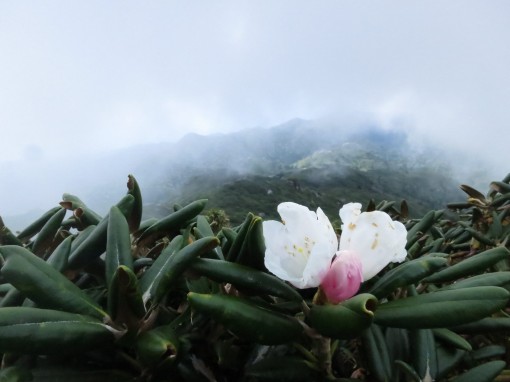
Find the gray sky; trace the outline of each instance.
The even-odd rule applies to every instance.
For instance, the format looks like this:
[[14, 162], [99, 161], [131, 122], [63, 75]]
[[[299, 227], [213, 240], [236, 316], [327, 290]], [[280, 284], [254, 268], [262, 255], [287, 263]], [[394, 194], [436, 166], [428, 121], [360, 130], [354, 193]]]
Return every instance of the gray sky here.
[[[81, 153], [93, 153], [140, 143], [174, 141], [189, 131], [205, 134], [238, 130], [246, 127], [275, 125], [296, 117], [306, 118], [335, 117], [342, 121], [367, 119], [387, 128], [405, 127], [417, 141], [428, 140], [448, 149], [466, 148], [474, 157], [493, 158], [501, 167], [501, 178], [510, 170], [509, 139], [510, 99], [510, 1], [364, 1], [358, 0], [280, 1], [61, 1], [4, 1], [0, 3], [0, 169], [4, 184], [6, 167], [13, 173], [23, 163], [41, 163], [52, 158], [79, 158]], [[11, 203], [5, 201], [21, 183], [0, 186], [0, 215]], [[37, 173], [39, 182], [51, 179]]]

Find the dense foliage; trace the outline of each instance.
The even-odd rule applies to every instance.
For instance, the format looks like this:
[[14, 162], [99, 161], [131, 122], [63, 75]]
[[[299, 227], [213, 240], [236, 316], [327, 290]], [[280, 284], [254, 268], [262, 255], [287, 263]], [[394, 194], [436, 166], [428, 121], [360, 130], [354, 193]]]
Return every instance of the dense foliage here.
[[249, 212], [241, 225], [229, 229], [227, 217], [217, 211], [204, 216], [205, 199], [178, 206], [166, 217], [142, 221], [142, 194], [134, 177], [129, 177], [127, 194], [103, 217], [88, 208], [77, 196], [64, 194], [61, 202], [20, 233], [13, 233], [2, 223], [0, 229], [0, 351], [3, 355], [0, 380], [75, 381], [273, 381], [354, 380], [383, 381], [479, 381], [506, 380], [510, 374], [506, 369], [509, 323], [508, 309], [510, 274], [508, 239], [510, 232], [510, 175], [500, 182], [493, 182], [486, 195], [468, 186], [461, 186], [468, 200], [451, 204], [443, 210], [432, 210], [419, 219], [410, 219], [407, 204], [390, 202], [370, 203], [366, 210], [382, 210], [406, 224], [408, 260], [388, 267], [364, 285], [359, 294], [335, 306], [313, 301], [315, 290], [298, 290], [268, 273], [264, 266], [264, 244], [261, 218]]

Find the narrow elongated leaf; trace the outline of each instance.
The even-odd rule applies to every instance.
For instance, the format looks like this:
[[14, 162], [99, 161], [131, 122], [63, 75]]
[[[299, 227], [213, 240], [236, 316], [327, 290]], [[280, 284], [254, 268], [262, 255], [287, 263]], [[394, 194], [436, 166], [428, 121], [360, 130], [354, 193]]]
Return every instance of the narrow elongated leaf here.
[[95, 229], [97, 227], [93, 225], [87, 227], [81, 231], [77, 234], [72, 242], [71, 249], [71, 253], [72, 253], [90, 236]]
[[386, 296], [397, 288], [413, 284], [419, 281], [443, 267], [447, 265], [447, 259], [440, 257], [428, 257], [423, 257], [401, 264], [385, 274], [378, 280], [368, 292], [379, 298], [385, 297]]
[[83, 206], [84, 207], [79, 207], [74, 210], [73, 215], [79, 223], [79, 227], [82, 229], [91, 225], [97, 225], [102, 219], [102, 217], [87, 207]]
[[[106, 250], [107, 236], [107, 231], [109, 216], [105, 216], [101, 221], [85, 239], [75, 248], [73, 247], [72, 252], [70, 256], [68, 265], [70, 269], [78, 269], [83, 267], [101, 255]], [[131, 212], [134, 202], [134, 197], [128, 194], [122, 198], [120, 202], [116, 205], [120, 210], [124, 216], [128, 216]]]
[[23, 305], [22, 304], [25, 299], [25, 296], [17, 289], [13, 286], [9, 284], [12, 287], [0, 301], [0, 307], [11, 307]]
[[32, 251], [36, 254], [40, 256], [48, 249], [48, 247], [53, 241], [57, 232], [60, 228], [66, 212], [65, 208], [61, 208], [47, 221], [38, 234], [34, 242], [32, 247]]
[[205, 207], [208, 200], [204, 199], [193, 202], [158, 221], [149, 227], [139, 236], [138, 240], [139, 242], [153, 235], [163, 235], [168, 232], [177, 230], [187, 222], [197, 216]]
[[480, 348], [472, 352], [467, 355], [465, 361], [469, 363], [475, 364], [488, 359], [491, 358], [493, 359], [497, 357], [503, 357], [506, 352], [506, 347], [502, 345], [488, 345]]
[[479, 333], [510, 332], [510, 317], [488, 317], [480, 320], [469, 323], [462, 325], [452, 327], [451, 330], [460, 333], [468, 334], [475, 333]]
[[227, 227], [223, 227], [221, 231], [220, 235], [222, 235], [222, 250], [225, 255], [226, 253], [225, 259], [228, 259], [228, 255], [237, 235], [236, 231]]
[[485, 196], [480, 192], [472, 187], [468, 185], [463, 184], [459, 187], [469, 196], [474, 199], [476, 199], [481, 202], [485, 202]]
[[503, 361], [498, 360], [494, 361], [488, 362], [478, 366], [451, 380], [451, 382], [492, 382], [500, 373], [504, 369], [507, 364]]
[[246, 300], [226, 295], [211, 295], [199, 294], [190, 292], [188, 295], [188, 300], [193, 309], [198, 312], [209, 316], [223, 325], [239, 337], [262, 344], [271, 345], [284, 343], [299, 339], [303, 331], [302, 325], [296, 320], [282, 314], [259, 307]]
[[65, 239], [64, 239], [48, 258], [46, 262], [58, 271], [63, 272], [67, 267], [68, 259], [71, 252], [71, 249], [73, 237], [69, 236]]
[[259, 381], [278, 381], [297, 382], [302, 381], [304, 382], [320, 380], [320, 374], [310, 363], [302, 359], [296, 357], [282, 356], [274, 357], [265, 358], [250, 366], [245, 370], [245, 375]]
[[244, 243], [247, 234], [254, 218], [254, 216], [252, 213], [248, 213], [244, 221], [240, 227], [239, 230], [235, 236], [234, 240], [228, 251], [227, 258], [228, 261], [237, 262], [238, 257]]
[[438, 360], [438, 371], [436, 376], [438, 381], [442, 381], [445, 376], [451, 371], [455, 369], [456, 366], [460, 364], [467, 353], [465, 350], [461, 350], [456, 348], [448, 347], [443, 346], [439, 344], [436, 349], [437, 356]]
[[109, 212], [108, 218], [107, 237], [105, 265], [107, 287], [110, 285], [113, 275], [117, 270], [120, 265], [125, 266], [131, 270], [133, 269], [133, 260], [131, 250], [131, 242], [128, 223], [125, 217], [117, 206], [112, 206]]
[[120, 337], [121, 333], [109, 327], [93, 317], [52, 310], [22, 307], [14, 307], [10, 308], [0, 308], [0, 353], [34, 354], [60, 354], [81, 352], [113, 344], [116, 336]]
[[448, 329], [444, 328], [436, 328], [432, 330], [433, 335], [434, 333], [435, 338], [439, 340], [456, 348], [467, 351], [471, 351], [472, 347], [470, 343], [463, 337]]
[[410, 365], [408, 363], [401, 360], [397, 359], [394, 363], [397, 368], [407, 377], [405, 380], [411, 382], [420, 382], [422, 381], [415, 369]]
[[71, 312], [83, 314], [102, 319], [108, 316], [100, 306], [74, 284], [53, 267], [24, 248], [16, 246], [4, 246], [0, 248], [0, 254], [5, 261], [1, 269], [1, 274], [14, 286], [27, 297], [40, 306], [46, 308], [59, 309]]
[[316, 305], [312, 306], [309, 316], [311, 325], [314, 328], [320, 333], [328, 337], [339, 339], [348, 339], [356, 337], [372, 323], [374, 315], [374, 311], [377, 306], [377, 301], [376, 297], [370, 294], [361, 294], [336, 305]]
[[510, 284], [510, 271], [502, 271], [500, 272], [495, 272], [487, 273], [470, 277], [453, 283], [441, 288], [441, 290], [448, 290], [465, 288], [479, 286], [498, 286], [502, 287], [506, 286]]
[[170, 244], [159, 256], [148, 271], [144, 273], [140, 281], [140, 285], [144, 303], [151, 301], [156, 305], [167, 292], [168, 294], [168, 288], [175, 282], [197, 257], [219, 245], [219, 240], [215, 237], [206, 237], [198, 240], [180, 249], [180, 243]]
[[276, 277], [266, 273], [241, 265], [226, 261], [209, 259], [197, 259], [192, 262], [190, 268], [199, 273], [217, 282], [230, 283], [239, 288], [243, 288], [247, 289], [251, 292], [271, 295], [281, 297], [289, 300], [298, 302], [302, 301], [301, 295], [292, 287]]
[[259, 217], [254, 217], [250, 225], [241, 248], [237, 256], [236, 261], [237, 263], [251, 267], [260, 270], [265, 270], [264, 262], [265, 250], [265, 245], [262, 228], [262, 219]]
[[161, 326], [149, 331], [142, 333], [137, 339], [136, 347], [139, 358], [143, 365], [151, 367], [164, 362], [173, 361], [177, 357], [180, 345], [178, 338], [169, 324], [165, 326]]
[[426, 328], [449, 327], [475, 321], [488, 316], [506, 306], [510, 295], [508, 291], [499, 287], [485, 286], [487, 287], [477, 287], [440, 291], [404, 298], [379, 305], [373, 321], [384, 326], [407, 328]]
[[438, 369], [438, 362], [436, 350], [436, 346], [432, 332], [430, 329], [418, 329], [410, 331], [410, 340], [413, 345], [411, 348], [413, 365], [419, 376], [422, 381], [435, 381]]
[[61, 207], [57, 206], [52, 208], [46, 212], [34, 222], [20, 232], [17, 236], [19, 240], [24, 241], [29, 239], [40, 231], [40, 230], [53, 215], [60, 210]]
[[[205, 216], [199, 215], [197, 218], [197, 223], [195, 231], [195, 237], [200, 238], [211, 236], [215, 236], [215, 235], [210, 226]], [[224, 256], [222, 251], [220, 247], [216, 247], [211, 253], [211, 256], [206, 256], [216, 259], [224, 260]]]
[[413, 344], [410, 344], [409, 335], [409, 331], [405, 329], [399, 328], [393, 328], [389, 327], [384, 330], [384, 335], [390, 359], [393, 360], [403, 360], [406, 362], [410, 362], [410, 348]]
[[415, 242], [425, 233], [426, 233], [436, 220], [436, 216], [435, 211], [429, 211], [422, 219], [415, 224], [412, 228], [408, 230], [407, 236], [407, 240], [406, 249], [410, 249]]
[[363, 346], [368, 363], [370, 371], [374, 378], [379, 382], [388, 382], [392, 381], [392, 368], [387, 347], [380, 327], [376, 325], [372, 325], [365, 330], [364, 330], [361, 336], [363, 342]]
[[31, 372], [24, 367], [16, 366], [11, 366], [7, 367], [3, 367], [0, 371], [0, 382], [28, 382], [33, 380], [33, 376]]
[[108, 291], [108, 307], [110, 315], [115, 322], [126, 325], [130, 329], [138, 329], [139, 323], [146, 313], [142, 299], [137, 277], [130, 268], [122, 265], [114, 272]]
[[508, 258], [510, 254], [510, 251], [504, 247], [496, 247], [480, 253], [432, 275], [425, 279], [426, 282], [435, 283], [453, 281], [472, 274], [482, 272], [499, 261]]
[[0, 245], [16, 245], [21, 246], [23, 245], [22, 241], [15, 236], [12, 232], [4, 223], [2, 218], [0, 216]]
[[498, 181], [492, 181], [490, 185], [491, 189], [492, 189], [502, 194], [505, 194], [510, 193], [510, 184], [504, 182]]
[[73, 210], [73, 211], [78, 208], [81, 208], [86, 207], [85, 203], [78, 197], [74, 195], [68, 193], [64, 193], [62, 196], [62, 200], [60, 203], [61, 206], [69, 210]]
[[138, 183], [134, 176], [130, 174], [128, 177], [127, 188], [128, 186], [128, 193], [134, 197], [134, 205], [131, 213], [128, 220], [129, 227], [131, 234], [137, 231], [140, 225], [142, 217], [143, 209], [143, 203], [141, 191]]

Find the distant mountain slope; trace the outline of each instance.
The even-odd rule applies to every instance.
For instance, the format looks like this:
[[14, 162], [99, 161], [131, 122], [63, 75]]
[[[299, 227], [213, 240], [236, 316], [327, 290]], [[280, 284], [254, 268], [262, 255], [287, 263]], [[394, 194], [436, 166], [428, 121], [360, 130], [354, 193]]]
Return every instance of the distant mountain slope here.
[[[32, 212], [30, 220], [21, 209], [17, 216], [2, 216], [10, 227], [21, 229], [46, 210], [57, 204], [64, 192], [76, 194], [92, 208], [101, 214], [106, 214], [110, 206], [116, 203], [125, 191], [123, 184], [128, 174], [134, 174], [141, 186], [145, 205], [145, 217], [167, 215], [175, 203], [183, 204], [199, 198], [209, 198], [208, 208], [226, 209], [234, 224], [240, 222], [248, 211], [268, 217], [275, 217], [277, 204], [283, 201], [293, 201], [315, 208], [320, 205], [332, 218], [337, 216], [339, 207], [345, 202], [359, 201], [365, 204], [372, 198], [377, 201], [406, 199], [410, 205], [412, 215], [417, 216], [432, 208], [442, 208], [446, 202], [466, 199], [457, 188], [459, 183], [443, 154], [429, 147], [415, 153], [403, 131], [385, 131], [373, 126], [346, 126], [324, 120], [310, 121], [296, 119], [272, 128], [251, 128], [228, 134], [216, 134], [208, 136], [189, 134], [177, 142], [133, 146], [127, 149], [95, 154], [83, 161], [87, 166], [76, 167], [74, 161], [69, 160], [39, 164], [45, 168], [55, 169], [54, 174], [38, 181], [37, 194], [28, 194], [17, 204], [24, 208], [24, 201], [41, 194], [52, 201], [47, 205], [37, 206], [42, 210]], [[44, 171], [35, 167], [19, 171], [18, 178], [32, 173], [31, 178]], [[55, 185], [60, 185], [53, 197]]]
[[295, 201], [314, 209], [320, 206], [333, 218], [338, 215], [338, 210], [345, 202], [358, 201], [366, 204], [370, 199], [383, 200], [408, 201], [412, 215], [418, 216], [433, 208], [443, 208], [445, 203], [464, 198], [452, 176], [452, 171], [431, 150], [426, 154], [413, 153], [407, 145], [405, 133], [399, 132], [387, 132], [371, 127], [356, 130], [350, 133], [333, 125], [321, 125], [316, 122], [297, 120], [269, 129], [250, 129], [231, 134], [210, 136], [187, 136], [180, 143], [181, 148], [186, 147], [188, 154], [180, 160], [180, 165], [169, 169], [157, 189], [164, 192], [152, 199], [146, 209], [147, 215], [163, 215], [169, 213], [173, 203], [184, 204], [199, 198], [209, 198], [208, 208], [223, 208], [235, 223], [240, 223], [248, 211], [267, 217], [276, 217], [276, 206], [283, 201]]

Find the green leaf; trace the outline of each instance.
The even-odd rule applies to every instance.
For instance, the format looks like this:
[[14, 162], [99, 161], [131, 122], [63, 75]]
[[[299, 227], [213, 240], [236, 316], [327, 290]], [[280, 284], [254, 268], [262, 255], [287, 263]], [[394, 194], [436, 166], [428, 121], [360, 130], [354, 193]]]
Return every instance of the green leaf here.
[[86, 207], [85, 203], [78, 197], [74, 195], [68, 193], [64, 193], [62, 196], [62, 200], [60, 203], [61, 206], [69, 210], [73, 210], [73, 211], [78, 208], [81, 208]]
[[263, 234], [262, 221], [261, 217], [254, 217], [249, 227], [243, 243], [236, 260], [237, 263], [251, 267], [262, 271], [266, 270], [264, 263], [265, 249], [265, 243]]
[[146, 313], [144, 306], [140, 289], [137, 277], [130, 268], [123, 265], [120, 265], [113, 275], [108, 292], [108, 309], [113, 320], [117, 323], [124, 324], [130, 329], [138, 329], [140, 321]]
[[385, 328], [384, 335], [390, 359], [393, 360], [403, 360], [407, 362], [410, 358], [410, 349], [411, 345], [409, 339], [409, 331], [405, 329], [399, 328], [393, 328], [389, 327]]
[[421, 380], [424, 381], [429, 380], [434, 381], [436, 377], [438, 369], [438, 361], [436, 351], [436, 346], [432, 332], [430, 329], [417, 329], [410, 331], [409, 338], [412, 344], [411, 348], [412, 354], [412, 363]]
[[452, 327], [451, 329], [456, 332], [469, 334], [470, 333], [483, 333], [506, 332], [510, 332], [510, 317], [488, 317], [480, 320], [462, 325]]
[[486, 345], [472, 352], [467, 354], [464, 360], [469, 363], [478, 363], [482, 361], [486, 360], [490, 358], [503, 358], [506, 353], [506, 347], [502, 345]]
[[139, 358], [144, 366], [153, 367], [157, 366], [158, 364], [174, 362], [179, 352], [180, 343], [170, 324], [165, 326], [161, 326], [143, 333], [137, 338], [136, 347]]
[[82, 229], [91, 225], [97, 225], [103, 218], [89, 208], [85, 206], [82, 207], [79, 207], [74, 210], [73, 215], [79, 224], [78, 226]]
[[50, 265], [24, 248], [16, 246], [4, 246], [0, 248], [0, 254], [5, 261], [1, 269], [1, 273], [5, 278], [9, 282], [27, 297], [42, 307], [46, 308], [59, 309], [70, 312], [83, 314], [102, 319], [107, 317], [107, 315], [98, 304], [89, 297], [83, 291]]
[[435, 257], [425, 256], [414, 260], [406, 262], [394, 268], [385, 274], [379, 279], [376, 282], [368, 292], [379, 298], [385, 297], [397, 288], [406, 286], [418, 282], [427, 276], [435, 272], [447, 264], [447, 259], [440, 257]]
[[[109, 220], [109, 216], [105, 216], [101, 221], [88, 235], [88, 236], [75, 247], [73, 246], [68, 265], [70, 269], [78, 269], [83, 267], [101, 255], [106, 250], [107, 236], [107, 229]], [[122, 198], [120, 202], [116, 205], [120, 210], [124, 216], [128, 216], [133, 208], [134, 201], [134, 197], [128, 194]]]
[[171, 243], [160, 255], [149, 269], [141, 276], [140, 283], [144, 304], [151, 300], [153, 304], [157, 304], [168, 292], [170, 286], [175, 282], [197, 257], [219, 245], [219, 240], [215, 237], [206, 237], [198, 240], [180, 249], [183, 241], [174, 239]]
[[507, 364], [503, 361], [498, 360], [496, 361], [488, 362], [479, 366], [475, 367], [461, 375], [451, 380], [451, 382], [492, 382], [500, 373], [504, 369]]
[[128, 219], [129, 229], [132, 234], [137, 231], [140, 225], [142, 217], [143, 211], [143, 203], [141, 191], [138, 183], [133, 175], [128, 175], [128, 180], [127, 185], [128, 189], [128, 193], [134, 197], [134, 203], [133, 208], [130, 215]]
[[97, 227], [93, 225], [85, 228], [77, 234], [72, 242], [71, 247], [71, 253], [72, 253], [90, 236], [95, 229]]
[[46, 212], [34, 222], [20, 232], [17, 236], [19, 240], [24, 241], [29, 239], [40, 231], [40, 230], [52, 216], [62, 208], [60, 206], [56, 206]]
[[492, 272], [474, 276], [458, 281], [441, 288], [441, 290], [449, 290], [465, 288], [479, 286], [495, 286], [504, 287], [510, 284], [510, 271], [502, 271], [500, 272]]
[[105, 262], [106, 284], [109, 288], [114, 273], [115, 273], [120, 265], [125, 266], [131, 270], [133, 269], [133, 260], [131, 250], [131, 242], [128, 224], [127, 220], [118, 207], [112, 206], [109, 212], [108, 218], [107, 237]]
[[67, 267], [68, 259], [71, 252], [71, 249], [73, 237], [69, 236], [62, 241], [59, 245], [51, 254], [46, 261], [50, 265], [58, 271], [63, 272]]
[[378, 382], [392, 382], [392, 368], [387, 347], [380, 327], [376, 325], [372, 325], [362, 332], [361, 338], [362, 338], [364, 352], [368, 363], [370, 372]]
[[475, 321], [490, 315], [506, 306], [510, 295], [508, 291], [499, 287], [486, 286], [433, 292], [392, 301], [379, 305], [373, 322], [384, 326], [416, 329], [423, 328], [449, 327]]
[[300, 358], [287, 356], [277, 356], [265, 358], [246, 368], [245, 375], [259, 381], [287, 381], [291, 382], [296, 381], [302, 381], [304, 382], [320, 380], [320, 375], [316, 369], [308, 362]]
[[0, 353], [30, 354], [61, 354], [82, 352], [112, 345], [116, 336], [123, 334], [111, 328], [94, 318], [82, 315], [52, 310], [23, 307], [12, 307], [8, 308], [0, 308]]
[[412, 228], [408, 230], [407, 236], [407, 240], [406, 249], [408, 249], [412, 247], [424, 233], [426, 233], [436, 220], [436, 212], [432, 210], [425, 214], [422, 219], [415, 224]]
[[303, 326], [295, 319], [290, 317], [258, 306], [249, 301], [231, 296], [223, 295], [209, 295], [190, 292], [188, 295], [188, 300], [191, 306], [195, 311], [209, 316], [226, 327], [229, 330], [241, 338], [261, 344], [268, 345], [272, 345], [286, 343], [295, 340], [299, 340], [303, 332]]
[[5, 367], [0, 370], [0, 382], [27, 382], [33, 380], [33, 376], [31, 372], [24, 367], [16, 366], [8, 366], [10, 367]]
[[[239, 255], [240, 251], [241, 251], [250, 227], [255, 217], [252, 213], [248, 213], [244, 221], [240, 227], [239, 230], [235, 236], [231, 246], [230, 247], [228, 253], [226, 257], [227, 260], [233, 262], [237, 262]], [[228, 232], [228, 230], [225, 231]]]
[[[206, 217], [202, 215], [197, 215], [197, 222], [196, 227], [194, 233], [197, 238], [201, 238], [211, 236], [216, 236], [212, 230]], [[216, 247], [210, 254], [205, 255], [206, 257], [211, 258], [217, 259], [224, 260], [224, 256], [220, 247]]]
[[146, 229], [138, 238], [138, 243], [152, 236], [162, 236], [166, 233], [176, 231], [184, 225], [187, 225], [188, 221], [194, 218], [204, 209], [207, 202], [206, 198], [191, 203], [155, 223]]
[[66, 212], [65, 208], [61, 208], [46, 222], [38, 234], [33, 244], [32, 248], [32, 252], [41, 257], [48, 249], [48, 248], [54, 240], [56, 234], [60, 228]]
[[504, 247], [496, 247], [480, 253], [432, 275], [428, 277], [424, 280], [425, 282], [434, 283], [453, 281], [458, 279], [475, 273], [482, 272], [499, 261], [508, 258], [510, 254], [510, 251]]
[[17, 289], [13, 286], [9, 284], [6, 284], [12, 287], [11, 288], [0, 301], [0, 307], [9, 307], [20, 306], [24, 301], [25, 300], [25, 296]]
[[292, 287], [276, 277], [249, 267], [226, 261], [209, 259], [196, 259], [191, 264], [190, 268], [199, 273], [217, 282], [230, 283], [238, 288], [247, 289], [251, 292], [271, 295], [298, 302], [302, 301], [301, 295]]
[[401, 360], [396, 360], [394, 363], [397, 368], [407, 377], [406, 381], [415, 382], [421, 382], [421, 379], [416, 371], [412, 366], [405, 362]]
[[313, 305], [309, 315], [311, 326], [324, 336], [339, 339], [350, 339], [355, 337], [372, 324], [375, 309], [378, 302], [376, 297], [370, 294], [360, 294], [337, 305]]
[[0, 218], [0, 245], [16, 245], [21, 246], [23, 245], [22, 241], [15, 236], [10, 229], [6, 226], [5, 225], [1, 217]]
[[455, 348], [442, 346], [441, 344], [438, 344], [436, 350], [438, 361], [438, 371], [436, 376], [437, 380], [441, 380], [453, 370], [462, 362], [464, 358], [467, 353], [466, 351]]
[[446, 344], [448, 344], [454, 347], [462, 350], [471, 351], [473, 346], [461, 336], [450, 330], [445, 328], [436, 328], [432, 330], [433, 335], [434, 333], [435, 338]]

